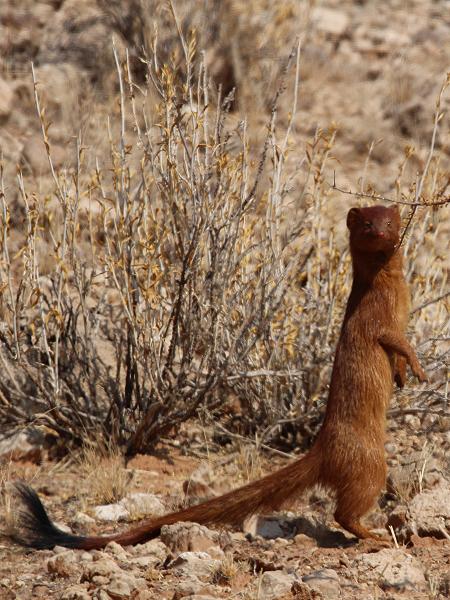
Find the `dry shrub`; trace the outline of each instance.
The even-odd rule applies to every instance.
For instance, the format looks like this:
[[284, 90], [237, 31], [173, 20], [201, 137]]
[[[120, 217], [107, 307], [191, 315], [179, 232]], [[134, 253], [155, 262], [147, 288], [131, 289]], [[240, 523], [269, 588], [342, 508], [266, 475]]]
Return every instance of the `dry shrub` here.
[[[298, 88], [294, 84], [291, 112], [279, 126], [276, 100], [284, 90], [287, 78], [298, 82], [300, 52], [291, 54], [271, 112], [265, 143], [253, 149], [246, 120], [233, 125], [228, 113], [230, 99], [215, 93], [205, 61], [196, 58], [196, 37], [179, 35], [179, 49], [184, 65], [182, 73], [171, 63], [160, 62], [156, 53], [145, 60], [148, 87], [135, 85], [128, 57], [115, 53], [120, 92], [117, 110], [109, 122], [110, 156], [93, 158], [81, 139], [76, 140], [76, 167], [58, 172], [53, 168], [47, 125], [36, 87], [36, 102], [53, 177], [53, 194], [41, 197], [36, 190], [28, 190], [19, 172], [18, 189], [25, 215], [22, 233], [11, 231], [9, 191], [2, 187], [0, 228], [2, 321], [0, 358], [4, 374], [0, 382], [0, 420], [6, 425], [41, 423], [60, 437], [63, 443], [111, 439], [130, 454], [151, 449], [163, 435], [176, 432], [178, 425], [202, 412], [213, 418], [223, 417], [228, 426], [251, 436], [258, 430], [261, 443], [281, 441], [290, 447], [314, 432], [326, 393], [335, 344], [351, 279], [348, 254], [330, 226], [331, 193], [326, 179], [336, 131], [318, 130], [294, 168], [286, 168], [294, 150], [290, 133], [296, 109]], [[416, 298], [431, 298], [427, 307], [416, 307], [420, 320], [425, 315], [427, 367], [434, 376], [425, 393], [414, 397], [415, 406], [424, 410], [443, 401], [444, 389], [440, 375], [448, 366], [441, 345], [448, 336], [445, 302], [435, 300], [446, 285], [446, 270], [432, 244], [426, 248], [433, 266], [422, 276], [415, 272], [413, 259], [418, 248], [408, 243], [408, 272]], [[430, 202], [446, 193], [445, 179], [436, 165], [428, 170], [423, 195]], [[424, 209], [423, 219], [414, 221], [413, 240], [432, 222], [435, 232], [445, 225], [431, 209]], [[18, 252], [11, 252], [12, 238], [20, 240]], [[413, 185], [405, 199], [415, 198]]]

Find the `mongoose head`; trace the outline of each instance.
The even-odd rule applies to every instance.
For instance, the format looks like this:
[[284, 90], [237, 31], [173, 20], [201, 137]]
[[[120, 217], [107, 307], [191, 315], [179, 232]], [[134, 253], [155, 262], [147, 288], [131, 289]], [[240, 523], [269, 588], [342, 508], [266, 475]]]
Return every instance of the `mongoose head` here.
[[353, 249], [366, 253], [382, 253], [388, 255], [392, 254], [398, 246], [400, 237], [401, 219], [397, 204], [391, 207], [377, 206], [350, 209], [347, 216], [347, 223], [350, 233], [350, 244]]

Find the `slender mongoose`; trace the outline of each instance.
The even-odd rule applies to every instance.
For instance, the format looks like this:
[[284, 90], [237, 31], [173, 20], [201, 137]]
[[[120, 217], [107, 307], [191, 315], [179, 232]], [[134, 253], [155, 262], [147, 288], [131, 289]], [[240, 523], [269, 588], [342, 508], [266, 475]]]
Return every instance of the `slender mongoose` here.
[[321, 429], [311, 449], [305, 456], [266, 476], [235, 490], [192, 507], [160, 517], [147, 519], [128, 531], [108, 536], [82, 537], [63, 532], [51, 522], [37, 494], [22, 482], [15, 486], [27, 510], [21, 514], [21, 530], [14, 537], [19, 543], [36, 548], [50, 548], [56, 545], [84, 549], [102, 548], [111, 540], [123, 545], [142, 543], [158, 535], [162, 526], [180, 521], [192, 521], [204, 524], [239, 524], [246, 517], [259, 511], [276, 509], [314, 484], [320, 484], [334, 492], [336, 499], [335, 519], [345, 529], [359, 538], [376, 538], [359, 520], [371, 509], [384, 485], [386, 477], [386, 464], [384, 447], [386, 412], [392, 393], [394, 380], [399, 386], [404, 386], [406, 362], [421, 383], [427, 379], [413, 349], [405, 337], [409, 311], [409, 290], [402, 271], [402, 257], [399, 245], [401, 222], [398, 207], [374, 206], [350, 209], [347, 216], [353, 271], [353, 282], [335, 355], [325, 416]]

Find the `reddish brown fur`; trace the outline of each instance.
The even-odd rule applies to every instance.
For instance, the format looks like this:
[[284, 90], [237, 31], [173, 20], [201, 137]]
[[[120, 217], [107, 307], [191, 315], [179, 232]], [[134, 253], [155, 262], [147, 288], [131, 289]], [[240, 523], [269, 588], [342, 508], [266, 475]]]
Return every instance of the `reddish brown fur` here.
[[258, 511], [276, 509], [314, 484], [321, 484], [336, 493], [336, 521], [345, 529], [360, 538], [376, 537], [360, 523], [361, 517], [369, 511], [385, 484], [386, 466], [384, 450], [386, 410], [391, 397], [394, 379], [402, 387], [405, 382], [406, 361], [419, 381], [427, 379], [414, 351], [405, 337], [409, 308], [409, 291], [402, 272], [402, 258], [398, 246], [401, 221], [398, 208], [375, 207], [350, 209], [347, 219], [354, 277], [335, 357], [326, 412], [322, 427], [312, 448], [306, 456], [263, 478], [231, 492], [193, 507], [155, 519], [144, 520], [139, 526], [124, 533], [106, 537], [92, 537], [62, 536], [55, 528], [50, 535], [42, 524], [42, 519], [36, 498], [26, 488], [18, 489], [28, 506], [28, 537], [19, 541], [39, 547], [47, 547], [56, 544], [88, 549], [102, 547], [113, 540], [123, 545], [143, 542], [159, 534], [161, 526], [179, 521], [194, 521], [200, 523], [240, 523], [247, 516]]

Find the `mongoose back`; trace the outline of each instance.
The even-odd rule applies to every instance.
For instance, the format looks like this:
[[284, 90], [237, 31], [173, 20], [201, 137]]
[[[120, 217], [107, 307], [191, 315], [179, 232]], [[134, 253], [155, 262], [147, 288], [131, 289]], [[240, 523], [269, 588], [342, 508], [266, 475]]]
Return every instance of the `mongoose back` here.
[[86, 549], [102, 548], [111, 540], [123, 545], [142, 543], [159, 535], [162, 526], [180, 521], [192, 521], [203, 524], [239, 524], [248, 516], [260, 511], [277, 509], [309, 487], [320, 484], [335, 493], [336, 501], [335, 519], [345, 529], [359, 538], [377, 537], [361, 524], [361, 519], [372, 507], [385, 483], [386, 467], [384, 446], [386, 410], [392, 394], [394, 380], [400, 386], [404, 386], [407, 362], [418, 381], [425, 381], [426, 377], [412, 348], [405, 337], [409, 308], [409, 291], [402, 272], [402, 258], [399, 246], [401, 218], [397, 207], [374, 206], [363, 208], [351, 208], [347, 215], [353, 271], [353, 280], [335, 356], [325, 417], [316, 441], [306, 455], [275, 472], [219, 497], [180, 511], [142, 521], [139, 525], [125, 532], [106, 536], [78, 536], [65, 533], [53, 524], [36, 493], [23, 483], [16, 483], [16, 489], [26, 509], [21, 514], [21, 528], [14, 538], [23, 545], [39, 548], [51, 548], [56, 545]]

